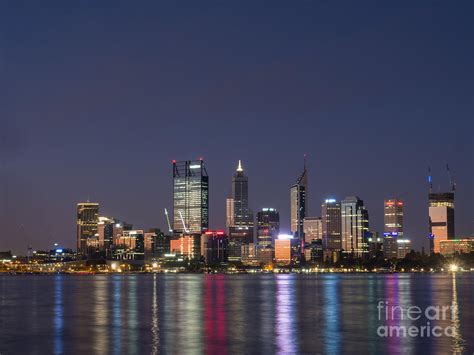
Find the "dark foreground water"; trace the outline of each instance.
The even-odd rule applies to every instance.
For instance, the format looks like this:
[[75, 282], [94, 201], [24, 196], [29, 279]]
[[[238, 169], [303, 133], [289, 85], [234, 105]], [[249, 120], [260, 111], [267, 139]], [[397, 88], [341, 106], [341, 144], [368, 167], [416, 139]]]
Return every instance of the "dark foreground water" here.
[[[0, 354], [51, 353], [217, 353], [221, 354], [260, 353], [264, 354], [279, 353], [438, 353], [442, 354], [460, 351], [471, 354], [474, 350], [474, 275], [423, 274], [401, 274], [379, 275], [374, 274], [274, 275], [206, 275], [183, 274], [179, 275], [15, 276], [0, 276]], [[429, 320], [425, 314], [418, 320], [410, 320], [397, 309], [392, 318], [391, 309], [377, 308], [379, 300], [383, 306], [418, 306], [424, 312], [428, 306], [458, 306], [441, 320]], [[418, 327], [427, 326], [440, 326], [443, 332], [441, 336], [380, 336], [380, 327], [391, 326]], [[432, 309], [427, 315], [435, 317], [437, 312]], [[450, 332], [448, 336], [443, 333], [447, 327]]]

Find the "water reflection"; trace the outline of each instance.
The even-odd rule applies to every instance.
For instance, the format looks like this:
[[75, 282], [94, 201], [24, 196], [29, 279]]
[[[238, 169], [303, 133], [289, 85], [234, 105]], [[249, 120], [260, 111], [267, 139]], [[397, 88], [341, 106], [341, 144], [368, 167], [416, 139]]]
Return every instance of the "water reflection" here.
[[296, 334], [297, 326], [295, 320], [296, 305], [294, 296], [295, 290], [295, 275], [278, 275], [276, 278], [277, 287], [276, 300], [276, 336], [277, 352], [280, 354], [288, 354], [297, 352], [298, 346]]
[[102, 353], [107, 352], [108, 348], [108, 291], [105, 278], [98, 276], [94, 283], [94, 328], [93, 326], [95, 345], [95, 350]]
[[324, 324], [324, 330], [323, 334], [324, 340], [324, 348], [326, 353], [335, 354], [340, 353], [341, 338], [339, 320], [339, 296], [338, 291], [339, 275], [331, 275], [324, 278], [324, 284]]
[[113, 340], [113, 347], [114, 353], [120, 353], [121, 351], [122, 334], [121, 333], [122, 327], [121, 316], [122, 308], [121, 301], [121, 297], [122, 281], [120, 275], [113, 275], [113, 286], [112, 309], [112, 320], [113, 330], [112, 334]]
[[[350, 275], [327, 274], [323, 275], [170, 275], [52, 276], [4, 277], [0, 279], [0, 353], [156, 353], [174, 354], [195, 353], [263, 354], [282, 353], [426, 353], [472, 353], [474, 340], [474, 313], [470, 312], [474, 287], [474, 276], [469, 274], [403, 275]], [[429, 305], [454, 306], [454, 312], [444, 321], [432, 321], [430, 325], [452, 326], [454, 337], [378, 337], [376, 329], [379, 325], [418, 326], [427, 325], [425, 316], [419, 322], [400, 317], [398, 310], [393, 318], [378, 320], [377, 303], [386, 299], [390, 305], [407, 307], [414, 304], [425, 310]]]
[[452, 273], [452, 305], [451, 325], [453, 329], [453, 338], [452, 351], [457, 354], [464, 352], [464, 345], [465, 341], [462, 339], [461, 330], [461, 324], [459, 316], [459, 312], [458, 295], [456, 281], [456, 273]]
[[64, 344], [63, 343], [64, 318], [63, 297], [63, 279], [61, 275], [56, 275], [54, 285], [54, 354], [62, 354], [64, 349], [63, 348]]
[[159, 346], [159, 316], [158, 311], [157, 288], [157, 278], [156, 274], [153, 275], [152, 308], [152, 321], [151, 325], [152, 339], [152, 353], [157, 355]]

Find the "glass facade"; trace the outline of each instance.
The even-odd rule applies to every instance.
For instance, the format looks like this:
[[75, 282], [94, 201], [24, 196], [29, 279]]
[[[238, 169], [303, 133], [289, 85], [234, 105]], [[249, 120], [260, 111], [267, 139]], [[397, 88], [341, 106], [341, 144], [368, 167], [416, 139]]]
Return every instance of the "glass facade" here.
[[77, 249], [78, 253], [86, 254], [88, 248], [87, 245], [87, 241], [90, 239], [96, 238], [96, 234], [98, 233], [99, 211], [99, 203], [94, 203], [87, 202], [83, 203], [77, 203], [77, 217], [76, 221], [77, 229]]
[[202, 159], [197, 161], [183, 161], [179, 162], [173, 161], [173, 230], [175, 234], [200, 234], [208, 229], [209, 221], [209, 179]]
[[368, 254], [369, 219], [368, 212], [364, 205], [363, 201], [357, 197], [353, 196], [344, 199], [341, 203], [341, 243], [343, 252], [352, 254], [357, 257], [361, 257]]

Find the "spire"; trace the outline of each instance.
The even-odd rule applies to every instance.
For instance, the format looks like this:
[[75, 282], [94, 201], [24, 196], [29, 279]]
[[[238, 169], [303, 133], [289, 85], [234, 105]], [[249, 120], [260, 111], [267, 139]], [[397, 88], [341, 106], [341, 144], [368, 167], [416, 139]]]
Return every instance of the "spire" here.
[[304, 171], [306, 171], [306, 160], [307, 156], [305, 152], [304, 157]]
[[238, 161], [238, 166], [236, 171], [239, 172], [243, 172], [242, 163], [241, 165], [241, 160]]

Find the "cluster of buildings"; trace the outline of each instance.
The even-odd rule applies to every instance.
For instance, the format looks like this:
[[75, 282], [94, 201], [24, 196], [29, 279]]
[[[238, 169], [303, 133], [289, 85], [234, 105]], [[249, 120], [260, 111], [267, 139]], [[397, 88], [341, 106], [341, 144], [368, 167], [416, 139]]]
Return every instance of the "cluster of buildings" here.
[[[99, 203], [84, 202], [77, 205], [77, 252], [87, 258], [105, 257], [110, 260], [123, 260], [138, 262], [150, 260], [157, 261], [169, 259], [186, 260], [198, 260], [207, 264], [216, 264], [230, 262], [240, 262], [244, 264], [302, 264], [307, 262], [334, 263], [344, 258], [361, 259], [380, 256], [389, 259], [403, 258], [412, 250], [411, 241], [404, 233], [404, 202], [396, 197], [384, 200], [384, 233], [380, 235], [369, 228], [369, 213], [362, 199], [353, 195], [339, 201], [329, 198], [322, 203], [320, 216], [309, 216], [307, 208], [308, 174], [305, 163], [301, 174], [290, 188], [290, 233], [280, 233], [280, 213], [273, 207], [264, 208], [256, 213], [256, 219], [249, 205], [249, 182], [240, 160], [232, 179], [231, 195], [226, 199], [226, 230], [212, 230], [209, 225], [209, 179], [204, 161], [200, 159], [192, 161], [173, 161], [173, 208], [171, 221], [166, 208], [165, 213], [169, 229], [165, 234], [159, 229], [139, 230], [124, 221], [99, 215]], [[430, 187], [429, 200], [429, 209], [431, 252], [447, 254], [457, 252], [469, 252], [474, 249], [474, 239], [456, 239], [454, 232], [454, 183], [452, 191], [447, 193], [434, 193]]]

